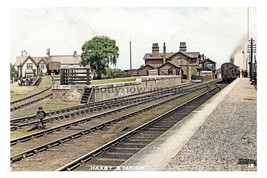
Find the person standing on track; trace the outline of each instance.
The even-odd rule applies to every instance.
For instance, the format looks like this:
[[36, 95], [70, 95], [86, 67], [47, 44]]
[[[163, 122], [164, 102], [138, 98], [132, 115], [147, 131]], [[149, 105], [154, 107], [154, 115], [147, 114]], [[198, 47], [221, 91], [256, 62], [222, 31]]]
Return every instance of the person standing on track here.
[[44, 129], [42, 128], [44, 128], [44, 123], [43, 119], [46, 117], [46, 113], [44, 112], [42, 107], [39, 107], [36, 115], [36, 119], [40, 120], [39, 125], [40, 123], [40, 128]]

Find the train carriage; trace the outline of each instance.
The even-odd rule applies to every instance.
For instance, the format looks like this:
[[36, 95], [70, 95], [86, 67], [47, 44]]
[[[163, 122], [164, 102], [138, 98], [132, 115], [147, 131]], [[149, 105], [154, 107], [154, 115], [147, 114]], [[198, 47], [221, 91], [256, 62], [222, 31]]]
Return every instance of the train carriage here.
[[224, 83], [230, 83], [236, 79], [240, 74], [239, 67], [234, 64], [230, 62], [226, 62], [228, 63], [223, 63], [221, 66], [221, 71], [222, 79]]

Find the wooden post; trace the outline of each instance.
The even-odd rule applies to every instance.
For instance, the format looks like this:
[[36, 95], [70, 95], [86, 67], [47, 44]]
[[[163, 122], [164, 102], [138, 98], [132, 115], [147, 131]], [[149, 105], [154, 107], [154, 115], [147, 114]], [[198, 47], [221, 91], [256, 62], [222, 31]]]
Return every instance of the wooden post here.
[[86, 70], [87, 76], [86, 74], [87, 78], [86, 84], [89, 85], [90, 85], [90, 73], [88, 67]]
[[131, 47], [131, 40], [129, 44], [130, 46], [130, 71], [132, 68], [132, 60]]
[[61, 70], [60, 73], [60, 85], [64, 85], [64, 74], [65, 76], [64, 71], [65, 73], [64, 69], [59, 69]]

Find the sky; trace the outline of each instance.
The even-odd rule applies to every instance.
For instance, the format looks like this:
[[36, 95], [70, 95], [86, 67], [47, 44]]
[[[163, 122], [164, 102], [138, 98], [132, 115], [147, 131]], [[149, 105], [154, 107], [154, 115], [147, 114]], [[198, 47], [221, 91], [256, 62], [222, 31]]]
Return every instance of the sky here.
[[[179, 42], [187, 42], [187, 51], [192, 52], [199, 52], [209, 58], [217, 62], [217, 67], [223, 63], [228, 62], [235, 51], [235, 63], [243, 68], [245, 56], [242, 55], [242, 50], [246, 51], [247, 33], [247, 7], [83, 7], [52, 7], [16, 8], [11, 8], [10, 15], [10, 57], [11, 63], [15, 62], [16, 56], [20, 55], [22, 50], [26, 50], [28, 55], [35, 56], [46, 56], [46, 48], [50, 48], [51, 55], [72, 54], [74, 50], [81, 54], [81, 48], [84, 43], [96, 36], [106, 36], [115, 40], [119, 48], [119, 56], [116, 68], [129, 69], [130, 65], [130, 55], [129, 42], [131, 41], [133, 68], [139, 68], [144, 62], [143, 58], [145, 53], [151, 52], [152, 43], [159, 43], [161, 53], [163, 49], [163, 43], [166, 43], [167, 52], [177, 52], [179, 49]], [[257, 9], [252, 7], [249, 10], [249, 38], [257, 39]]]

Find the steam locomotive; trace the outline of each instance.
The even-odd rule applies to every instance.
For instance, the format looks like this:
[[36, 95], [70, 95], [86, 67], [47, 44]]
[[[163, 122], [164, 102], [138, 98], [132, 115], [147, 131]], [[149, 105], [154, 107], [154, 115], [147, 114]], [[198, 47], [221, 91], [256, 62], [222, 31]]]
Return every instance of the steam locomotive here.
[[238, 77], [240, 77], [240, 72], [239, 67], [234, 64], [230, 62], [226, 62], [221, 65], [221, 69], [222, 81], [225, 83], [230, 83], [236, 79]]

